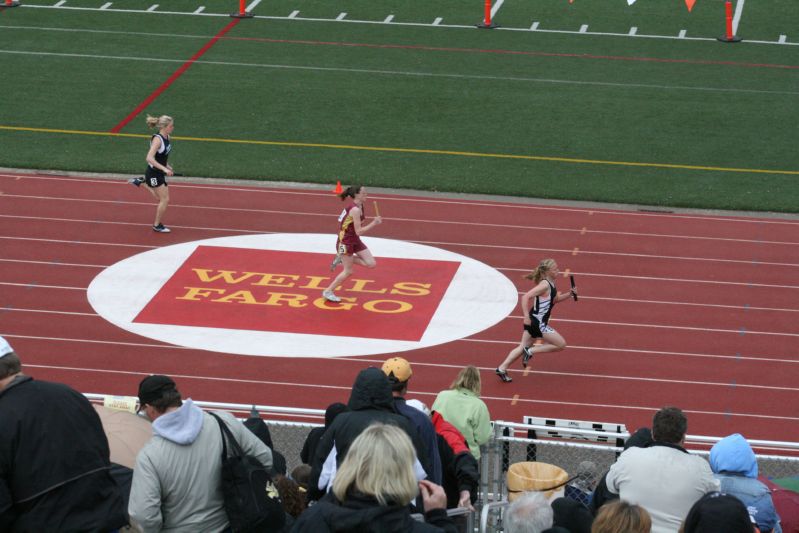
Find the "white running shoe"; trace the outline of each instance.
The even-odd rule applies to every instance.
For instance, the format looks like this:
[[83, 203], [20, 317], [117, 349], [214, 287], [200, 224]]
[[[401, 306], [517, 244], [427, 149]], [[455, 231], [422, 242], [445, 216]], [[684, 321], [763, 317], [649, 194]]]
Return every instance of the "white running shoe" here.
[[153, 229], [155, 232], [164, 233], [170, 233], [171, 231], [170, 229], [166, 227], [161, 223], [160, 222], [157, 226], [153, 225]]
[[327, 300], [331, 302], [337, 303], [341, 301], [342, 300], [331, 291], [323, 291], [322, 296]]

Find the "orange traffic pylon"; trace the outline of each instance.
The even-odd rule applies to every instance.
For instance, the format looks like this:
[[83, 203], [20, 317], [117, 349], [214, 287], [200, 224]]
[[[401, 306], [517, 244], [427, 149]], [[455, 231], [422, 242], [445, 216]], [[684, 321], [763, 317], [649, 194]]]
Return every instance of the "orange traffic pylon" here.
[[342, 193], [343, 191], [341, 183], [341, 181], [337, 181], [336, 186], [333, 192], [338, 195]]

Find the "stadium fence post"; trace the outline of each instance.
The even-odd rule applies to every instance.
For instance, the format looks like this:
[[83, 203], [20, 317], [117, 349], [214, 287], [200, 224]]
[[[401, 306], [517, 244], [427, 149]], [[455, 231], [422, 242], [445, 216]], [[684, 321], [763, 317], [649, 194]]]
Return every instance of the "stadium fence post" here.
[[732, 4], [730, 0], [725, 1], [726, 35], [718, 38], [719, 41], [732, 43], [741, 41], [741, 38], [733, 34], [733, 21]]
[[236, 18], [252, 18], [254, 15], [251, 13], [246, 11], [245, 0], [239, 0], [239, 8], [238, 12], [232, 14], [229, 16]]

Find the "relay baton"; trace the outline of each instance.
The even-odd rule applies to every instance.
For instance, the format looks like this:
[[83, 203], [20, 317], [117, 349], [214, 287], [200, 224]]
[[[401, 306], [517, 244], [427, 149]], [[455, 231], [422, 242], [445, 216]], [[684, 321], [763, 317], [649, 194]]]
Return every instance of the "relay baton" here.
[[380, 217], [380, 214], [377, 202], [375, 200], [374, 202], [375, 216], [378, 217]]
[[572, 292], [572, 296], [574, 301], [578, 301], [578, 297], [576, 293], [574, 291], [575, 287], [575, 283], [574, 276], [570, 274], [570, 280]]

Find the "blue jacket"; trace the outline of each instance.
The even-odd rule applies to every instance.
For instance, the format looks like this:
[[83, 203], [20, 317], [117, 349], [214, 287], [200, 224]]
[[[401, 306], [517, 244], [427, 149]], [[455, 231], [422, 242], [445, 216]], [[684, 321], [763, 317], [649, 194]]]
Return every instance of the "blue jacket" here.
[[767, 486], [757, 480], [758, 470], [756, 457], [750, 445], [742, 435], [736, 433], [724, 438], [713, 446], [710, 453], [710, 464], [716, 478], [720, 481], [722, 492], [735, 496], [745, 504], [750, 514], [756, 522], [759, 529], [764, 533], [771, 531], [775, 533], [782, 533], [778, 516], [774, 507], [770, 491]]

